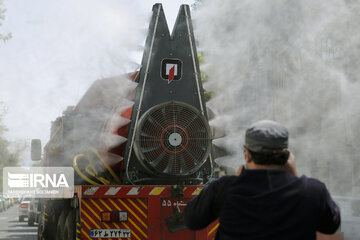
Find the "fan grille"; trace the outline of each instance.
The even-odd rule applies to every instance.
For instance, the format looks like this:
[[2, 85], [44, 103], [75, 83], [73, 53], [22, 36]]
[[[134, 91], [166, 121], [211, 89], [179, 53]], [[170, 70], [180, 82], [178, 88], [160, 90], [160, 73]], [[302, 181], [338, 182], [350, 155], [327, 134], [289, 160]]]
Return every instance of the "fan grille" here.
[[178, 102], [168, 102], [156, 106], [147, 111], [141, 119], [136, 133], [135, 152], [138, 158], [143, 165], [152, 172], [170, 175], [188, 175], [197, 171], [207, 159], [211, 148], [210, 129], [206, 118], [195, 108], [187, 104]]

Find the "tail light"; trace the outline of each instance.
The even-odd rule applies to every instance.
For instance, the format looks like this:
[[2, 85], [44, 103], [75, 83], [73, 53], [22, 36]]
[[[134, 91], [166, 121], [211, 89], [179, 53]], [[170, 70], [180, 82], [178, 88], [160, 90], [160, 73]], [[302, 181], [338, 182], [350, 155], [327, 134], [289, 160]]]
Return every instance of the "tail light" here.
[[101, 212], [101, 221], [104, 222], [124, 222], [128, 221], [128, 216], [127, 212], [123, 211], [117, 212], [119, 211], [115, 211], [109, 212], [111, 211], [107, 211], [105, 212]]

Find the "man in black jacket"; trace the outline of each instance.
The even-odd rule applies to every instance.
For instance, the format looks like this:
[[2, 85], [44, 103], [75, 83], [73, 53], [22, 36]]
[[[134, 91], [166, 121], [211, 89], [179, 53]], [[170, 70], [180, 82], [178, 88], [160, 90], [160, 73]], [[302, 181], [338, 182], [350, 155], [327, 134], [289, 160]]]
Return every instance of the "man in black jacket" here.
[[283, 125], [273, 121], [265, 120], [254, 123], [246, 132], [244, 150], [246, 165], [239, 168], [237, 176], [226, 176], [212, 182], [195, 198], [189, 202], [184, 211], [184, 217], [187, 227], [192, 230], [199, 230], [206, 227], [218, 218], [220, 223], [217, 234], [215, 239], [272, 240], [316, 240], [316, 231], [327, 234], [332, 234], [337, 230], [340, 224], [340, 212], [338, 207], [331, 198], [326, 186], [318, 180], [304, 176], [298, 178], [295, 167], [295, 159], [288, 149], [288, 131]]

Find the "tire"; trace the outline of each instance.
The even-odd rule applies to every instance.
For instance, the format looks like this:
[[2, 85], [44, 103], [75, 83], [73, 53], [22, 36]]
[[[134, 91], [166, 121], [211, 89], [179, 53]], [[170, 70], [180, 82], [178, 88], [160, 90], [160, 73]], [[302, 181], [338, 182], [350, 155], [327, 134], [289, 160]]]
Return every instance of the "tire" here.
[[69, 209], [65, 208], [66, 209], [63, 209], [58, 219], [56, 233], [56, 240], [63, 240], [64, 226], [68, 212], [69, 212]]
[[52, 200], [46, 201], [45, 200], [41, 202], [41, 208], [40, 206], [41, 213], [39, 217], [38, 224], [38, 236], [41, 236], [37, 239], [39, 240], [55, 240], [56, 238], [58, 221], [63, 209], [68, 209], [63, 201], [58, 201]]
[[43, 240], [44, 238], [42, 237], [43, 229], [43, 213], [40, 213], [38, 224], [37, 233], [37, 240]]
[[28, 218], [28, 224], [29, 226], [33, 226], [34, 225], [35, 217], [34, 215], [30, 215]]
[[76, 221], [75, 223], [76, 210], [74, 209], [72, 209], [68, 212], [67, 217], [65, 223], [63, 234], [63, 240], [75, 240], [76, 234]]
[[19, 216], [19, 222], [23, 222], [24, 220], [24, 216]]

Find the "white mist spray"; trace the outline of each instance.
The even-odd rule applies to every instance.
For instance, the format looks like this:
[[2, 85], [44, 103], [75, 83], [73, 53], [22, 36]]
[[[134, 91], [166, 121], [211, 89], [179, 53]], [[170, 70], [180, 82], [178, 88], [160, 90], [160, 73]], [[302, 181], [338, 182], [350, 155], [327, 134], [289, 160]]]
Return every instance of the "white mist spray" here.
[[[234, 154], [223, 159], [218, 159], [219, 163], [235, 168], [243, 163], [242, 150], [245, 129], [253, 122], [262, 119], [271, 119], [281, 122], [290, 129], [290, 147], [296, 156], [299, 173], [318, 178], [326, 183], [332, 194], [344, 197], [356, 198], [360, 197], [359, 157], [360, 153], [358, 146], [360, 111], [357, 105], [360, 99], [359, 71], [360, 41], [359, 13], [360, 2], [340, 0], [299, 1], [279, 0], [272, 1], [264, 0], [233, 0], [227, 1], [207, 0], [194, 12], [195, 20], [195, 33], [199, 43], [199, 50], [204, 53], [205, 63], [202, 69], [210, 78], [204, 87], [215, 94], [209, 105], [217, 114], [216, 125], [222, 124], [228, 134], [224, 139], [218, 140], [217, 144], [225, 146]], [[356, 207], [346, 213], [354, 215]]]

